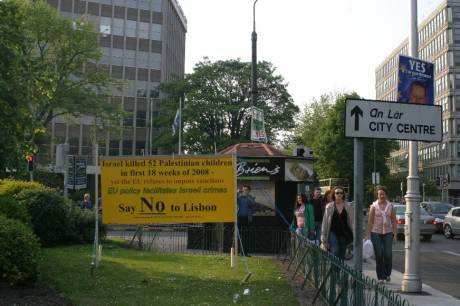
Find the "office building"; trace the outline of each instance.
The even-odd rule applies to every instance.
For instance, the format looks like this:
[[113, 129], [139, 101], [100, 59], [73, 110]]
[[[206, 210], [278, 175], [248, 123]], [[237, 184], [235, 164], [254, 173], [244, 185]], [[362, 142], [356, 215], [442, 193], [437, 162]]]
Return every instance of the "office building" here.
[[[423, 60], [435, 63], [435, 76], [434, 80], [435, 104], [442, 106], [442, 116], [443, 138], [442, 143], [428, 143], [420, 142], [418, 155], [419, 159], [418, 169], [420, 177], [426, 180], [435, 181], [438, 176], [449, 177], [450, 182], [446, 188], [449, 192], [449, 196], [453, 198], [460, 198], [460, 0], [445, 0], [426, 18], [418, 26], [418, 57]], [[376, 99], [381, 100], [396, 101], [397, 91], [398, 59], [399, 54], [408, 55], [408, 39], [406, 39], [376, 68]], [[389, 163], [391, 173], [407, 175], [409, 141], [400, 141], [400, 149], [392, 153]]]
[[[123, 156], [157, 154], [157, 148], [151, 145], [151, 136], [160, 131], [150, 129], [151, 120], [156, 120], [161, 107], [159, 85], [177, 77], [183, 77], [185, 60], [185, 37], [187, 29], [187, 22], [183, 12], [176, 0], [47, 0], [48, 4], [56, 9], [64, 17], [75, 20], [83, 16], [94, 24], [95, 30], [101, 33], [99, 41], [103, 54], [99, 64], [105, 66], [113, 78], [125, 80], [126, 85], [122, 91], [112, 90], [111, 103], [119, 103], [128, 114], [118, 126], [104, 127], [100, 126], [96, 128], [100, 155], [113, 156]], [[43, 164], [53, 165], [56, 144], [69, 142], [71, 155], [88, 156], [88, 173], [94, 173], [93, 145], [94, 119], [84, 116], [78, 118], [59, 117], [54, 119], [49, 128], [51, 139], [50, 144], [40, 148], [39, 161]], [[86, 69], [90, 68], [88, 63]]]

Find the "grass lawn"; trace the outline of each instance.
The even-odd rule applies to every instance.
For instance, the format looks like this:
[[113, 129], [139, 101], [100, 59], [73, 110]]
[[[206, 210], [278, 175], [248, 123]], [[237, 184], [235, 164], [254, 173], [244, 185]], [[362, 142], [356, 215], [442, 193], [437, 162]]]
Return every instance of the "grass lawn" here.
[[[90, 269], [92, 245], [84, 245], [43, 249], [40, 272], [42, 280], [61, 293], [75, 304], [87, 306], [94, 305], [197, 305], [233, 305], [233, 294], [238, 293], [241, 297], [236, 305], [298, 305], [291, 288], [271, 259], [248, 257], [249, 268], [253, 274], [248, 283], [244, 285], [240, 283], [246, 273], [243, 260], [239, 257], [238, 270], [230, 268], [230, 256], [224, 256], [173, 255], [126, 249], [117, 242], [104, 242], [101, 263], [92, 277], [90, 273]], [[246, 287], [251, 290], [250, 296], [244, 296], [243, 291]]]

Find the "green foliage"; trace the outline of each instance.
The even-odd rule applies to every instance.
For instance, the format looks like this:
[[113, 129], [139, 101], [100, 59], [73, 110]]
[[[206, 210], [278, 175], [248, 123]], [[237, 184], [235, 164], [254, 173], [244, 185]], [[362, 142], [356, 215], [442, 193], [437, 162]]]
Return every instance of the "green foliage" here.
[[[63, 188], [63, 174], [59, 173], [55, 173], [36, 169], [35, 171], [34, 169], [34, 182], [40, 183], [41, 184], [47, 187], [62, 190]], [[29, 178], [29, 173], [24, 172], [19, 175], [15, 178], [22, 180], [28, 180]]]
[[15, 198], [17, 198], [18, 194], [25, 190], [49, 191], [53, 190], [37, 182], [22, 181], [9, 179], [4, 179], [6, 180], [0, 180], [0, 195], [6, 195], [11, 196]]
[[27, 17], [25, 14], [23, 3], [11, 0], [0, 1], [0, 107], [1, 111], [0, 122], [0, 177], [4, 177], [6, 168], [13, 169], [19, 168], [21, 163], [21, 146], [17, 144], [24, 142], [23, 126], [27, 124], [27, 105], [23, 95], [24, 91], [23, 81], [27, 71], [27, 62], [24, 58], [27, 47], [27, 42], [25, 31], [24, 21]]
[[103, 119], [118, 119], [122, 112], [119, 105], [109, 103], [107, 97], [114, 86], [120, 89], [121, 83], [111, 79], [105, 65], [95, 66], [102, 53], [98, 43], [99, 34], [87, 20], [70, 20], [63, 17], [53, 8], [47, 5], [45, 1], [7, 0], [0, 2], [0, 72], [0, 104], [2, 111], [0, 122], [0, 177], [4, 177], [6, 167], [20, 169], [24, 168], [23, 154], [27, 151], [33, 150], [46, 139], [45, 134], [46, 128], [54, 117], [64, 115], [93, 115]]
[[307, 146], [312, 147], [315, 140], [319, 135], [318, 132], [327, 116], [328, 111], [333, 107], [335, 99], [338, 97], [338, 94], [323, 94], [319, 99], [313, 98], [311, 102], [305, 106], [303, 111], [300, 116], [294, 131], [293, 144], [303, 144]]
[[45, 246], [50, 246], [68, 243], [76, 239], [76, 231], [71, 219], [70, 208], [70, 203], [64, 200], [62, 196], [52, 191], [23, 190], [18, 196], [21, 201], [26, 204], [29, 214], [32, 219], [32, 223], [35, 234], [39, 237], [41, 243]]
[[20, 221], [25, 224], [30, 224], [31, 219], [28, 213], [27, 208], [23, 203], [16, 200], [13, 197], [5, 195], [0, 195], [0, 213], [8, 218], [13, 219]]
[[[250, 110], [251, 106], [250, 91], [251, 64], [235, 60], [220, 61], [212, 62], [205, 58], [202, 62], [197, 63], [194, 68], [194, 72], [186, 76], [184, 80], [177, 80], [162, 85], [161, 89], [170, 94], [170, 100], [164, 102], [164, 116], [156, 122], [159, 126], [171, 126], [178, 106], [179, 97], [185, 95], [186, 98], [182, 112], [183, 124], [183, 148], [192, 152], [207, 153], [222, 149], [235, 143], [250, 141]], [[259, 62], [258, 67], [258, 89], [259, 97], [255, 106], [264, 111], [266, 133], [270, 142], [275, 141], [281, 132], [294, 127], [294, 116], [299, 111], [288, 92], [283, 78], [277, 74], [272, 64], [268, 62]], [[154, 140], [156, 145], [172, 148], [178, 139], [166, 131]]]
[[[354, 154], [353, 139], [344, 137], [345, 133], [344, 121], [345, 103], [347, 98], [361, 98], [355, 93], [346, 94], [324, 95], [318, 101], [314, 100], [311, 106], [307, 106], [302, 117], [306, 120], [304, 125], [300, 124], [296, 133], [299, 139], [312, 148], [316, 159], [315, 164], [315, 170], [320, 178], [338, 177], [348, 179], [352, 188], [354, 175], [353, 168], [353, 158]], [[376, 155], [376, 168], [382, 178], [390, 174], [385, 160], [390, 156], [390, 152], [398, 147], [397, 142], [392, 140], [375, 139]], [[374, 161], [373, 150], [374, 144], [372, 139], [362, 139], [364, 150], [364, 184], [367, 191], [367, 198], [372, 199], [372, 186], [371, 177]]]
[[37, 237], [33, 233], [31, 229], [19, 221], [7, 218], [4, 216], [0, 215], [0, 279], [11, 285], [23, 284], [35, 281], [37, 277], [38, 267], [38, 258], [40, 247]]

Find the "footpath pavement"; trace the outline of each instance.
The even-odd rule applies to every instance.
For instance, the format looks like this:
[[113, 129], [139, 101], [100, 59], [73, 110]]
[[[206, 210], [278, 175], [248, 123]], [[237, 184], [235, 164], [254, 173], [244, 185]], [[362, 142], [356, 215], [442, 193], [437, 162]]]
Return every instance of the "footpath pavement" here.
[[[403, 278], [403, 273], [402, 273], [393, 269], [390, 282], [385, 284], [388, 288], [396, 292], [409, 301], [411, 305], [422, 306], [442, 305], [451, 306], [460, 306], [460, 300], [452, 296], [435, 289], [428, 285], [422, 284], [422, 294], [409, 294], [401, 292], [401, 286]], [[376, 279], [375, 260], [369, 259], [363, 263], [363, 273], [367, 276]]]

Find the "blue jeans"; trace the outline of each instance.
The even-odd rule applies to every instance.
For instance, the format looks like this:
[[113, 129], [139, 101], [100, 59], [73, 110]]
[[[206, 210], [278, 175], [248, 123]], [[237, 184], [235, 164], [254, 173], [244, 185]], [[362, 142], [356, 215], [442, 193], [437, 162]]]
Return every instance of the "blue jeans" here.
[[371, 232], [371, 239], [374, 249], [376, 260], [376, 272], [378, 280], [384, 280], [391, 275], [392, 267], [392, 247], [393, 233], [381, 234]]
[[346, 246], [346, 240], [344, 236], [340, 236], [336, 235], [336, 233], [331, 231], [329, 235], [329, 242], [331, 253], [335, 256], [343, 260], [345, 260]]
[[316, 239], [315, 243], [318, 245], [320, 245], [321, 234], [321, 230], [322, 222], [315, 222], [315, 229]]

